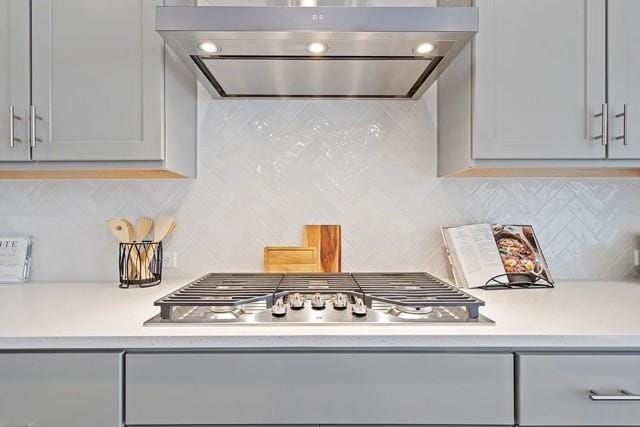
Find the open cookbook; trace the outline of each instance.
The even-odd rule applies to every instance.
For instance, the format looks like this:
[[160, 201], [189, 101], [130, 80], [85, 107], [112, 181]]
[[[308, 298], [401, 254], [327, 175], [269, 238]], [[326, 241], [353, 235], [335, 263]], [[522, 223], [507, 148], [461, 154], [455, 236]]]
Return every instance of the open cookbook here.
[[475, 224], [452, 227], [442, 227], [442, 232], [444, 243], [456, 283], [460, 287], [469, 288], [482, 287], [495, 278], [510, 283], [527, 283], [541, 280], [553, 284], [547, 265], [532, 227], [528, 225]]

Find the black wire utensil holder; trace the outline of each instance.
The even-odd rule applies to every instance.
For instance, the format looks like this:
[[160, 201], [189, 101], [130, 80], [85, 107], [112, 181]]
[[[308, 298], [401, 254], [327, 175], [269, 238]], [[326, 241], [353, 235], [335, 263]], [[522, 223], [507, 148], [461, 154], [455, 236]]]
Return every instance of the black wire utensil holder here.
[[530, 289], [553, 288], [555, 287], [553, 281], [541, 275], [531, 272], [526, 273], [520, 272], [515, 273], [507, 273], [498, 275], [491, 278], [480, 288], [487, 290], [512, 289]]
[[161, 282], [162, 272], [162, 263], [163, 255], [161, 242], [142, 241], [144, 242], [120, 243], [119, 248], [119, 274], [120, 288], [128, 288], [132, 286], [143, 287], [149, 287], [157, 285]]

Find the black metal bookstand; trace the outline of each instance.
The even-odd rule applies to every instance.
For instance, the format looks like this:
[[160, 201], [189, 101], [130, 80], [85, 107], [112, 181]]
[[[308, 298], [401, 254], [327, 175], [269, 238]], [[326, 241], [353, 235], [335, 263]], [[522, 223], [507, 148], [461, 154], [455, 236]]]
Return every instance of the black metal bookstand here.
[[489, 279], [481, 288], [487, 290], [512, 289], [529, 289], [550, 288], [554, 288], [554, 282], [551, 280], [545, 277], [535, 273], [522, 273], [507, 273], [495, 276]]

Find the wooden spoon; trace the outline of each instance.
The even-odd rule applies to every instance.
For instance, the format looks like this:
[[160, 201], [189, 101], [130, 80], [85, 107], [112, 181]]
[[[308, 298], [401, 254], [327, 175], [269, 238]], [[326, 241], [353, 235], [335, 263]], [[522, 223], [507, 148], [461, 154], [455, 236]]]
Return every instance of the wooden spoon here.
[[131, 241], [131, 237], [127, 225], [125, 221], [121, 219], [107, 219], [107, 225], [112, 234], [121, 242], [125, 243], [129, 243]]
[[[107, 225], [112, 234], [122, 243], [131, 243], [132, 237], [132, 227], [130, 223], [124, 219], [120, 218], [121, 219], [111, 219], [107, 220]], [[135, 276], [137, 272], [136, 271], [134, 261], [130, 255], [128, 262], [127, 271], [128, 275]], [[136, 251], [131, 251], [130, 254], [132, 254]]]
[[[140, 264], [141, 259], [144, 255], [139, 252], [140, 248], [139, 246], [131, 246], [129, 254], [129, 261], [131, 265], [130, 267], [132, 272], [135, 276], [135, 278], [139, 278], [138, 276], [140, 272], [137, 266]], [[127, 218], [122, 218], [122, 220], [126, 226], [129, 238], [129, 242], [131, 243], [135, 242], [135, 230], [133, 225]]]
[[[134, 237], [134, 242], [140, 242], [144, 241], [145, 237], [149, 234], [153, 226], [153, 219], [148, 216], [142, 216], [137, 219], [135, 224]], [[146, 256], [147, 251], [145, 250], [140, 253], [140, 260], [142, 265], [145, 266], [145, 270], [149, 270], [146, 266], [148, 263]], [[143, 269], [143, 276], [145, 273]]]

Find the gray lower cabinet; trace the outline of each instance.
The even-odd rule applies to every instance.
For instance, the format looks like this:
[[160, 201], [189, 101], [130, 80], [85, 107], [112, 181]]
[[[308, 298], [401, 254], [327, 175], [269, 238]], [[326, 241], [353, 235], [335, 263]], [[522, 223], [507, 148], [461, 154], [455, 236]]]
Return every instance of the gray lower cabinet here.
[[117, 427], [121, 425], [120, 403], [121, 393], [120, 375], [121, 353], [30, 353], [16, 352], [14, 353], [0, 353], [0, 426], [67, 427]]
[[472, 354], [428, 353], [324, 352], [284, 353], [222, 352], [218, 353], [127, 353], [126, 358], [125, 391], [125, 422], [129, 425], [291, 424], [365, 424], [492, 425], [514, 425], [514, 407], [513, 354]]
[[[519, 426], [640, 426], [640, 354], [517, 354]], [[621, 390], [636, 394], [637, 400], [630, 399]]]

